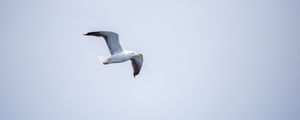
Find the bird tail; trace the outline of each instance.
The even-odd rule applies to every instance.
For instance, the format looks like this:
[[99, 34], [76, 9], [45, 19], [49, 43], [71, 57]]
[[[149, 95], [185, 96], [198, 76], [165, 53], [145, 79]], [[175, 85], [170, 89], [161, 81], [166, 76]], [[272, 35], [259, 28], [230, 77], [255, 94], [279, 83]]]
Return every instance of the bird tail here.
[[104, 56], [98, 56], [98, 61], [103, 64], [105, 61], [106, 57]]

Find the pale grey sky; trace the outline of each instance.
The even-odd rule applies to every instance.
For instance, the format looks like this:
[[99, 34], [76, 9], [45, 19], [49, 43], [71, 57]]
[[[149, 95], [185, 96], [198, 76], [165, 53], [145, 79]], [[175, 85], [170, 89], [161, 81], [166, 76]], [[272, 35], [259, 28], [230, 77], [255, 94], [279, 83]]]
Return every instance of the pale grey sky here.
[[[135, 0], [26, 0], [0, 0], [0, 7], [0, 106], [0, 120], [7, 120], [300, 120], [300, 114], [300, 53], [300, 22], [300, 2], [296, 0], [206, 0], [153, 0], [149, 1]], [[126, 49], [142, 52], [145, 60], [141, 73], [134, 80], [130, 62], [106, 66], [99, 64], [96, 56], [108, 56], [109, 52], [103, 40], [91, 37], [84, 37], [83, 33], [98, 30], [109, 30], [119, 33], [122, 46]]]

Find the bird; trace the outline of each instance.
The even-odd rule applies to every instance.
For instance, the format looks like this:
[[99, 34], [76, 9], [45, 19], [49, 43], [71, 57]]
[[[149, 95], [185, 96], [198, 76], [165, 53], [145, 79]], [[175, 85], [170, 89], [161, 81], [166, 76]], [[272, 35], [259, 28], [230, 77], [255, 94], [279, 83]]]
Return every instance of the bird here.
[[103, 65], [126, 62], [130, 60], [133, 68], [133, 74], [134, 78], [140, 73], [143, 63], [143, 54], [142, 54], [139, 52], [128, 50], [124, 50], [121, 46], [119, 40], [119, 36], [117, 33], [109, 31], [93, 31], [95, 32], [90, 32], [83, 34], [86, 36], [93, 36], [97, 37], [104, 38], [110, 52], [111, 56], [107, 57], [104, 58], [102, 62]]

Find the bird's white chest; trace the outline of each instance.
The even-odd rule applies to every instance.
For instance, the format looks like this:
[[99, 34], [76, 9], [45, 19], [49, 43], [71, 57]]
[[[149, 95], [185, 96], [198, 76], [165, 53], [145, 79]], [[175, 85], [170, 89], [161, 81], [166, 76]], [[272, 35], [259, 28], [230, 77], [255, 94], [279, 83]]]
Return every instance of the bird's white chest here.
[[129, 60], [130, 60], [131, 56], [127, 54], [122, 52], [122, 53], [115, 54], [109, 57], [111, 63], [118, 63], [123, 62]]

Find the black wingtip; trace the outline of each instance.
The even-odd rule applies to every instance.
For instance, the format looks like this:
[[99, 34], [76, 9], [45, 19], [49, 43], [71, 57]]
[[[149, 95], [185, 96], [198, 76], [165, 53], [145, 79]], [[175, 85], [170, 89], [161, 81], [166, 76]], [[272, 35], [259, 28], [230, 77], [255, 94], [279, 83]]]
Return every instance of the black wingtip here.
[[89, 34], [90, 33], [86, 33], [82, 35], [88, 36]]
[[102, 33], [98, 31], [94, 31], [96, 32], [89, 32], [82, 35], [89, 36], [93, 36], [102, 37], [106, 37], [105, 33]]
[[82, 35], [89, 36], [96, 36], [100, 33], [96, 32], [88, 32]]

